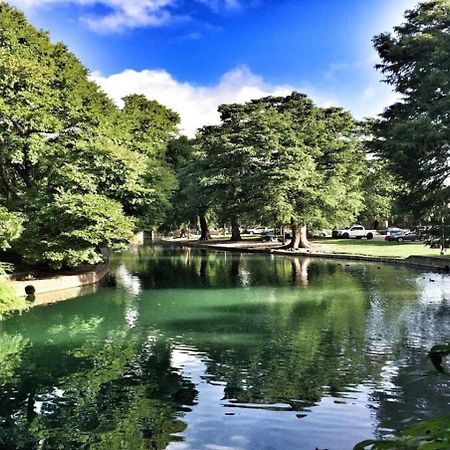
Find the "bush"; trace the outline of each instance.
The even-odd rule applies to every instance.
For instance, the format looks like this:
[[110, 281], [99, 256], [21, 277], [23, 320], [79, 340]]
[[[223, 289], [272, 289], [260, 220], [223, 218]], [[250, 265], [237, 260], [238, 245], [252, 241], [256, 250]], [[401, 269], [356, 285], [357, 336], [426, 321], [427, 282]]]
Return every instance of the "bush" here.
[[20, 251], [26, 262], [33, 264], [43, 264], [54, 269], [73, 268], [86, 264], [95, 264], [102, 261], [102, 256], [99, 249], [104, 246], [116, 251], [125, 249], [133, 239], [134, 220], [124, 215], [122, 207], [118, 202], [96, 194], [78, 194], [62, 193], [55, 196], [54, 201], [34, 210], [28, 217], [20, 244]]
[[4, 250], [10, 247], [10, 242], [18, 238], [22, 230], [22, 221], [21, 217], [16, 214], [10, 212], [4, 208], [0, 206], [0, 249]]
[[13, 310], [22, 310], [27, 308], [27, 305], [24, 299], [21, 298], [16, 295], [13, 288], [5, 281], [0, 281], [0, 320], [4, 319], [4, 316]]

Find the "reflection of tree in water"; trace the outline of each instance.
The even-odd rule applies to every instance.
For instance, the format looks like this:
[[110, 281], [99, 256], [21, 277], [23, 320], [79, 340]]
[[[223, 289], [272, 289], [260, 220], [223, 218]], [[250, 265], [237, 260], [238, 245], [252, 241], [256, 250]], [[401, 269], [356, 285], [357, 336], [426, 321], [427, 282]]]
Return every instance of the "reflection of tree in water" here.
[[14, 378], [15, 368], [22, 363], [22, 353], [28, 343], [28, 340], [19, 334], [15, 335], [11, 335], [4, 333], [0, 333], [0, 381], [2, 384]]
[[[298, 407], [292, 399], [318, 401], [325, 392], [335, 394], [350, 384], [357, 384], [366, 379], [377, 379], [386, 358], [375, 358], [367, 350], [367, 345], [377, 345], [371, 341], [367, 342], [366, 325], [372, 307], [376, 307], [380, 297], [389, 303], [390, 312], [395, 315], [394, 297], [411, 304], [417, 299], [417, 287], [415, 283], [415, 274], [407, 270], [367, 265], [338, 264], [299, 258], [278, 258], [268, 265], [266, 257], [243, 258], [239, 255], [210, 254], [201, 256], [211, 287], [254, 286], [309, 286], [308, 290], [298, 292], [302, 297], [276, 303], [205, 304], [203, 310], [211, 309], [208, 320], [189, 318], [168, 319], [168, 327], [190, 339], [190, 343], [211, 357], [208, 366], [210, 372], [227, 383], [226, 396], [244, 402], [267, 402], [287, 401]], [[205, 344], [202, 339], [206, 336], [222, 335], [224, 339]], [[217, 283], [217, 272], [229, 274], [228, 279], [221, 278], [222, 284]], [[396, 318], [390, 316], [383, 329], [390, 329]], [[247, 283], [243, 283], [243, 274], [247, 274]]]
[[[332, 264], [310, 265], [310, 260], [280, 259], [277, 263], [277, 272], [280, 282], [286, 284], [285, 298], [278, 301], [222, 302], [204, 301], [201, 312], [209, 314], [207, 320], [203, 317], [197, 318], [187, 310], [185, 318], [181, 310], [176, 318], [163, 315], [167, 332], [182, 334], [192, 346], [208, 354], [208, 370], [214, 377], [226, 382], [226, 396], [242, 402], [268, 403], [281, 401], [289, 403], [295, 408], [300, 408], [302, 404], [294, 400], [313, 402], [319, 400], [324, 392], [336, 393], [349, 384], [360, 382], [374, 369], [365, 355], [365, 337], [364, 330], [367, 305], [365, 293], [354, 278]], [[252, 272], [254, 261], [248, 258], [234, 258], [229, 270], [235, 275], [244, 272], [251, 272], [250, 276], [253, 281], [258, 280], [258, 275]], [[308, 268], [312, 270], [308, 290], [288, 289], [292, 284], [296, 286], [308, 283]], [[205, 343], [204, 336], [218, 336]], [[241, 263], [238, 272], [236, 262]], [[270, 296], [270, 290], [262, 293]]]
[[[448, 342], [450, 334], [450, 306], [445, 296], [445, 290], [434, 292], [435, 285], [427, 282], [429, 277], [397, 268], [394, 277], [385, 276], [388, 284], [382, 287], [380, 279], [374, 280], [376, 274], [372, 274], [370, 282], [380, 284], [378, 291], [384, 294], [375, 298], [370, 319], [371, 325], [368, 329], [369, 340], [380, 342], [382, 346], [384, 366], [372, 396], [379, 404], [376, 414], [380, 421], [396, 429], [404, 428], [404, 420], [413, 416], [425, 420], [442, 416], [450, 404], [450, 379], [435, 371], [427, 356], [432, 346], [438, 343]], [[432, 278], [442, 278], [439, 274]]]
[[157, 246], [136, 250], [138, 257], [130, 259], [129, 254], [114, 260], [114, 266], [124, 265], [131, 275], [138, 275], [144, 289], [202, 288], [230, 288], [242, 286], [257, 286], [268, 285], [275, 286], [292, 284], [297, 285], [306, 285], [308, 281], [308, 273], [309, 259], [288, 259], [276, 258], [274, 261], [272, 256], [257, 256], [250, 258], [245, 258], [239, 253], [211, 252], [204, 249], [184, 248], [181, 253], [178, 248], [174, 249], [168, 246]]
[[17, 357], [18, 365], [14, 371], [17, 375], [17, 380], [12, 377], [2, 379], [0, 409], [0, 447], [6, 449], [29, 448], [96, 448], [163, 449], [173, 439], [172, 434], [183, 430], [185, 426], [179, 419], [186, 404], [192, 406], [196, 393], [193, 385], [181, 377], [170, 365], [171, 350], [170, 343], [163, 338], [149, 335], [132, 333], [117, 314], [121, 310], [111, 311], [107, 320], [99, 317], [77, 316], [67, 324], [56, 318], [41, 338], [39, 345], [22, 349], [23, 367]]
[[293, 284], [298, 286], [302, 286], [306, 287], [308, 284], [308, 269], [311, 263], [311, 258], [306, 257], [301, 259], [295, 257], [291, 259], [292, 267]]
[[[336, 394], [365, 380], [382, 380], [381, 371], [389, 358], [402, 357], [401, 348], [413, 335], [412, 322], [427, 322], [424, 316], [412, 316], [419, 293], [414, 272], [370, 265], [346, 264], [309, 259], [208, 253], [190, 249], [183, 251], [156, 247], [140, 249], [131, 258], [125, 254], [114, 262], [139, 281], [141, 295], [130, 295], [126, 289], [111, 289], [71, 302], [52, 306], [51, 315], [43, 308], [34, 309], [17, 320], [2, 323], [2, 334], [8, 338], [10, 351], [0, 345], [0, 359], [11, 361], [0, 373], [0, 448], [35, 448], [41, 440], [44, 448], [66, 447], [115, 448], [164, 448], [183, 427], [182, 416], [197, 395], [194, 386], [170, 366], [171, 341], [194, 347], [202, 354], [210, 377], [225, 382], [225, 398], [264, 404], [283, 402], [298, 410], [328, 394]], [[382, 406], [380, 420], [390, 412]], [[136, 314], [132, 321], [126, 316], [131, 309]]]

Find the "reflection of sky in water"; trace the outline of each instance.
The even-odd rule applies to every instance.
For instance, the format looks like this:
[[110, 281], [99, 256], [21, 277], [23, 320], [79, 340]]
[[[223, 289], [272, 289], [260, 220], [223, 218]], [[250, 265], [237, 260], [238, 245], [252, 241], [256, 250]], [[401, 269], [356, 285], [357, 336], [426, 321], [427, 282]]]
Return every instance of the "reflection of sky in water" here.
[[198, 392], [196, 403], [184, 418], [189, 427], [181, 435], [183, 441], [170, 444], [168, 450], [209, 450], [298, 449], [331, 448], [335, 450], [348, 449], [348, 442], [355, 442], [372, 436], [374, 424], [373, 410], [377, 405], [370, 401], [370, 389], [363, 385], [351, 386], [338, 396], [324, 396], [317, 404], [305, 407], [301, 412], [284, 403], [257, 404], [236, 402], [231, 399], [226, 399], [224, 382], [214, 380], [207, 372], [207, 357], [195, 349], [178, 345], [172, 350], [171, 365], [194, 383]]
[[141, 282], [139, 277], [131, 274], [127, 269], [125, 265], [122, 265], [117, 269], [116, 274], [121, 285], [130, 293], [134, 295], [138, 295], [142, 292]]
[[64, 398], [65, 391], [56, 387], [49, 392], [45, 394], [40, 395], [34, 403], [34, 412], [38, 414], [45, 414], [45, 409], [50, 405], [59, 400]]

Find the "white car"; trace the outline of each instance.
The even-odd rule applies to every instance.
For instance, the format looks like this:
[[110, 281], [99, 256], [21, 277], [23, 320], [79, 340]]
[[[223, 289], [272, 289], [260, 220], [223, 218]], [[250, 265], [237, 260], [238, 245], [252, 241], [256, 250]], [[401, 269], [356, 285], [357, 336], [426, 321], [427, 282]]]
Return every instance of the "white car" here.
[[373, 238], [376, 234], [376, 230], [369, 230], [365, 229], [362, 225], [354, 225], [348, 228], [340, 230], [333, 230], [333, 237], [337, 237], [345, 239], [353, 238], [360, 239], [365, 237], [369, 240]]
[[270, 230], [266, 227], [254, 227], [256, 228], [247, 229], [248, 233], [251, 234], [258, 234], [258, 235], [269, 232]]

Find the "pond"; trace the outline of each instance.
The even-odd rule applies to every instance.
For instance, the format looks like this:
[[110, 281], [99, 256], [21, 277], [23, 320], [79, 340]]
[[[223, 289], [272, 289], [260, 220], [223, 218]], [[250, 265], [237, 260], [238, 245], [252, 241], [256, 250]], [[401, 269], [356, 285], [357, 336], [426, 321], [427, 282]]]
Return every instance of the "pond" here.
[[33, 308], [0, 323], [0, 449], [165, 449], [177, 450], [310, 449], [349, 450], [359, 440], [381, 435], [401, 426], [403, 420], [413, 416], [423, 419], [447, 414], [450, 400], [450, 381], [434, 372], [426, 354], [433, 344], [447, 342], [450, 335], [450, 276], [395, 266], [320, 259], [236, 254], [166, 246], [135, 248], [111, 260], [115, 283], [98, 287], [95, 291], [71, 300]]

